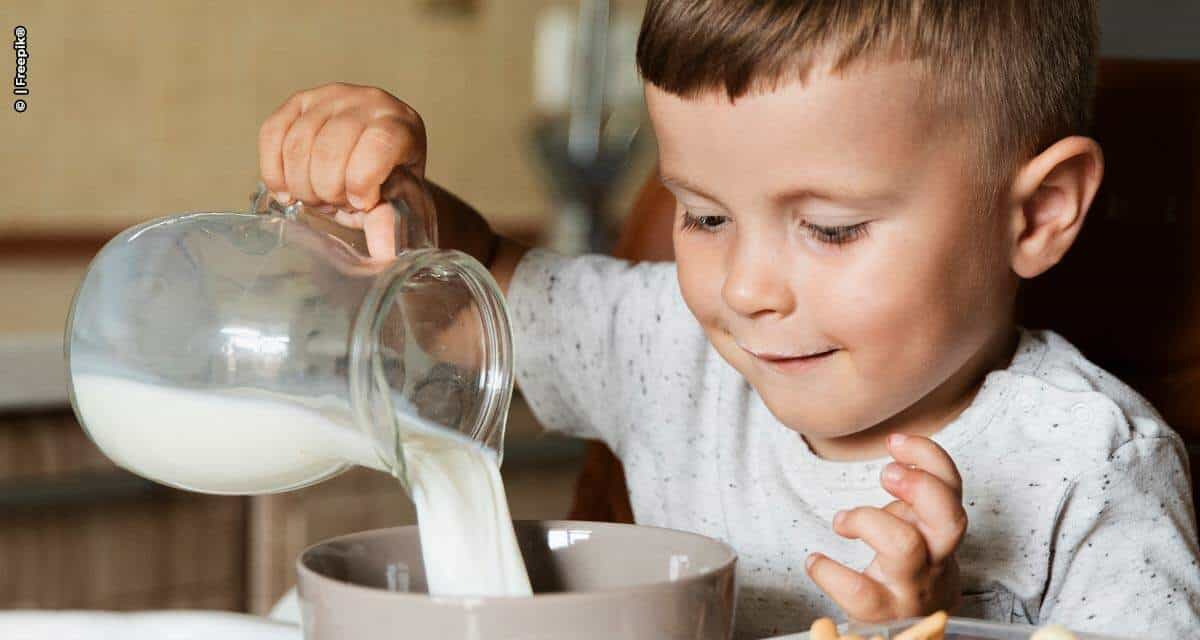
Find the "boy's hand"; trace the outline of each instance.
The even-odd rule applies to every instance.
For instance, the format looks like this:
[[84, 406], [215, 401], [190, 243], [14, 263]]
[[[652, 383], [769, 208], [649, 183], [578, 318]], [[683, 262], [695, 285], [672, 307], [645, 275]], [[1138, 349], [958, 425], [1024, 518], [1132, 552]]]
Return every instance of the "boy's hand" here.
[[[297, 200], [334, 216], [334, 220], [346, 226], [363, 229], [368, 251], [371, 257], [388, 261], [395, 256], [394, 227], [395, 213], [387, 202], [380, 202], [380, 189], [398, 165], [420, 178], [425, 178], [426, 134], [422, 119], [412, 107], [379, 88], [335, 83], [295, 93], [262, 123], [259, 135], [260, 169], [264, 184], [282, 203]], [[484, 218], [468, 204], [425, 179], [435, 204], [440, 247], [463, 250], [488, 266], [503, 292], [507, 292], [508, 283], [526, 247], [495, 235]]]
[[898, 499], [883, 508], [861, 507], [838, 513], [834, 519], [833, 531], [844, 537], [862, 540], [877, 552], [867, 569], [860, 573], [817, 553], [809, 555], [807, 570], [811, 578], [854, 620], [873, 622], [927, 614], [940, 609], [953, 610], [960, 596], [959, 572], [954, 553], [967, 528], [967, 517], [961, 503], [962, 491], [961, 479], [952, 460], [944, 450], [928, 438], [895, 434], [888, 438], [888, 449], [896, 461], [886, 465], [882, 475], [882, 487]]
[[259, 134], [260, 172], [267, 188], [284, 200], [299, 200], [309, 205], [327, 204], [366, 212], [378, 202], [380, 186], [397, 165], [402, 165], [418, 176], [424, 176], [426, 149], [425, 125], [415, 110], [382, 89], [341, 83], [333, 83], [293, 94], [262, 123]]
[[363, 229], [371, 256], [390, 258], [394, 255], [393, 215], [386, 203], [380, 204], [380, 188], [396, 166], [403, 166], [420, 178], [425, 174], [426, 140], [424, 123], [414, 109], [382, 89], [341, 83], [334, 83], [295, 93], [263, 122], [258, 138], [260, 167], [263, 182], [278, 200], [287, 203], [297, 200], [335, 214], [334, 219], [347, 226]]

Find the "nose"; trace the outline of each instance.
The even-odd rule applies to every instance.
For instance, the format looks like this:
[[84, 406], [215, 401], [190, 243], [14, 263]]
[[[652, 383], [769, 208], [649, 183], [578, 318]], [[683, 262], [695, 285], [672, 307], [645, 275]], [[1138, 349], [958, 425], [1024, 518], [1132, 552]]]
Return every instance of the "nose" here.
[[722, 295], [726, 303], [734, 312], [746, 317], [755, 317], [770, 314], [785, 316], [791, 313], [794, 307], [794, 296], [789, 286], [788, 261], [779, 259], [784, 247], [775, 247], [764, 238], [743, 237], [739, 239], [727, 261], [727, 273], [722, 290]]

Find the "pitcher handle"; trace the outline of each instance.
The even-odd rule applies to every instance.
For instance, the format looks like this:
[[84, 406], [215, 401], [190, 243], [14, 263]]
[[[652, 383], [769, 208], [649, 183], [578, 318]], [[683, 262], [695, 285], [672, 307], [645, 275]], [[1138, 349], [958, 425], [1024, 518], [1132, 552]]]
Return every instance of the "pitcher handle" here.
[[259, 181], [251, 200], [250, 213], [262, 215], [278, 215], [293, 219], [302, 219], [303, 211], [312, 211], [348, 227], [362, 230], [370, 258], [377, 260], [392, 260], [403, 250], [438, 247], [437, 217], [433, 197], [424, 181], [402, 166], [396, 166], [380, 188], [380, 204], [368, 212], [357, 211], [341, 212], [331, 205], [308, 207], [299, 201], [286, 205], [275, 200], [263, 182]]

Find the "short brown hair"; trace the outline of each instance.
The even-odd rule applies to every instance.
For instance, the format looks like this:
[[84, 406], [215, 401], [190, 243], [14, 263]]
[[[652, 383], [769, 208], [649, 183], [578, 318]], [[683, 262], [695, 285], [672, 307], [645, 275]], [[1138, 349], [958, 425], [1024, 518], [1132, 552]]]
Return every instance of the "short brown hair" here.
[[637, 48], [637, 63], [643, 79], [664, 91], [685, 98], [723, 90], [730, 100], [792, 80], [802, 80], [819, 63], [839, 72], [857, 61], [875, 58], [923, 61], [939, 103], [976, 120], [983, 129], [982, 167], [989, 178], [1007, 177], [1019, 158], [1033, 155], [1063, 137], [1087, 132], [1094, 89], [1098, 34], [1096, 0], [648, 0]]

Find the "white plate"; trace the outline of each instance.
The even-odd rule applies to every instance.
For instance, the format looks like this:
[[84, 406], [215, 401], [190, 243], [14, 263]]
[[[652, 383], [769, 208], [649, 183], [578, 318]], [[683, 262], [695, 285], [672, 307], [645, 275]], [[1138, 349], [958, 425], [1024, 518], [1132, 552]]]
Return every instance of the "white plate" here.
[[0, 610], [0, 638], [7, 640], [301, 640], [302, 634], [299, 626], [273, 621], [263, 617], [227, 612], [205, 611], [161, 611], [128, 613], [93, 611]]

